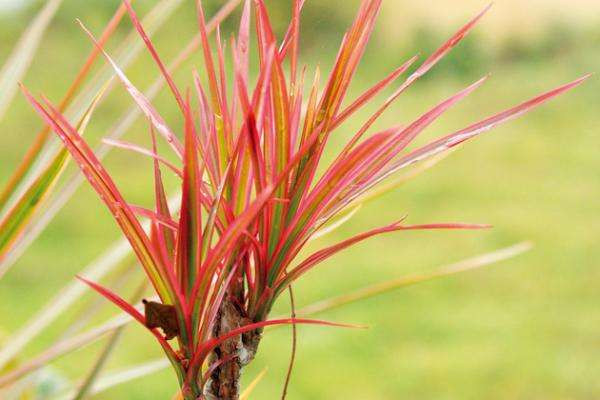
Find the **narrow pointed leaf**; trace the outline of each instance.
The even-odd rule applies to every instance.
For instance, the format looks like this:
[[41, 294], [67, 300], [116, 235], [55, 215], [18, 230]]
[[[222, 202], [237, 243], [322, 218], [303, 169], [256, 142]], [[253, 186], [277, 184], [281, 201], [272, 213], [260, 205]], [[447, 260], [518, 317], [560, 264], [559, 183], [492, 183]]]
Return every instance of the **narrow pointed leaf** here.
[[103, 54], [114, 70], [117, 76], [138, 106], [144, 114], [151, 122], [158, 132], [160, 132], [168, 143], [174, 150], [176, 154], [180, 157], [182, 156], [183, 152], [181, 144], [175, 135], [170, 129], [162, 117], [154, 108], [149, 101], [131, 82], [123, 72], [103, 48], [101, 44], [97, 41], [91, 32], [79, 21], [78, 21], [81, 27]]
[[49, 124], [65, 144], [67, 148], [92, 186], [115, 217], [116, 221], [129, 241], [157, 292], [167, 303], [172, 304], [174, 300], [173, 291], [161, 268], [147, 236], [108, 174], [87, 144], [81, 138], [79, 134], [56, 110], [52, 110], [53, 115], [49, 114], [24, 88], [25, 95], [41, 117]]
[[533, 247], [529, 241], [521, 243], [445, 266], [438, 269], [430, 273], [414, 275], [402, 278], [387, 281], [360, 289], [353, 292], [329, 299], [323, 300], [309, 305], [297, 311], [298, 315], [308, 316], [328, 311], [345, 305], [350, 304], [408, 286], [477, 269], [510, 259], [529, 251]]

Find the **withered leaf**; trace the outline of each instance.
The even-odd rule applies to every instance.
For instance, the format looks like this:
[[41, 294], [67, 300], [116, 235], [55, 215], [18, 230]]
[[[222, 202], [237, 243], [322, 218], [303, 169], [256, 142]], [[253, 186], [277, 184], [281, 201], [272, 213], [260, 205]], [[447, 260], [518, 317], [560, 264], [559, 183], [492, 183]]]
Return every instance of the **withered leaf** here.
[[146, 326], [151, 329], [161, 328], [165, 336], [165, 340], [170, 340], [179, 335], [180, 331], [175, 307], [171, 305], [166, 305], [158, 302], [148, 301], [144, 299], [143, 303], [145, 307], [145, 314]]

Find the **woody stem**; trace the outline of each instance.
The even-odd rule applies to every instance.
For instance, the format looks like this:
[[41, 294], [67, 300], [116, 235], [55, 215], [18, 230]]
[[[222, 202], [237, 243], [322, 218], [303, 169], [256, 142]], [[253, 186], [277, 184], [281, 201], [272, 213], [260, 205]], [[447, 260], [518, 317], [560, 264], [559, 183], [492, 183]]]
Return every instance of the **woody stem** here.
[[[210, 364], [221, 363], [213, 372], [206, 386], [204, 394], [207, 400], [238, 400], [240, 395], [240, 381], [242, 368], [253, 360], [256, 353], [261, 336], [261, 331], [253, 331], [230, 339], [224, 342], [214, 350], [211, 357]], [[218, 337], [240, 327], [251, 323], [240, 306], [243, 302], [243, 294], [239, 287], [232, 286], [220, 307], [215, 323], [214, 336]]]

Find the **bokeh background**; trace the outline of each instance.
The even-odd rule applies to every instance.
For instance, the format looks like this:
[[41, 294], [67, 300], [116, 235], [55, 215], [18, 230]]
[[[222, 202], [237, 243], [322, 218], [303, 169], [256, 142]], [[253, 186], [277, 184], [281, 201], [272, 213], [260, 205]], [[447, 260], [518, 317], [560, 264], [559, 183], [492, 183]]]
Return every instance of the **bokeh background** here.
[[[325, 245], [407, 214], [411, 223], [463, 221], [494, 224], [491, 231], [403, 233], [376, 238], [326, 262], [295, 287], [299, 306], [382, 281], [424, 271], [525, 240], [536, 243], [533, 251], [490, 268], [393, 292], [321, 315], [325, 319], [370, 325], [367, 331], [299, 326], [298, 355], [288, 399], [600, 399], [600, 173], [600, 82], [596, 76], [580, 88], [466, 146], [423, 175], [363, 208], [350, 222], [314, 245]], [[431, 105], [491, 71], [490, 81], [426, 131], [422, 141], [451, 131], [600, 67], [600, 2], [593, 0], [499, 0], [473, 33], [424, 79], [409, 90], [382, 119], [382, 125], [408, 122]], [[81, 269], [120, 236], [115, 226], [93, 192], [84, 185], [0, 284], [0, 331], [8, 333], [17, 329]], [[385, 0], [378, 26], [349, 98], [417, 52], [425, 56], [486, 4], [480, 0], [433, 0], [424, 2]], [[43, 41], [24, 83], [54, 100], [61, 97], [91, 46], [73, 20], [80, 18], [95, 32], [99, 32], [117, 6], [117, 0], [65, 0]], [[316, 64], [328, 72], [344, 29], [351, 23], [358, 0], [308, 0], [303, 19], [302, 58], [312, 72]], [[257, 360], [246, 371], [246, 383], [267, 366], [269, 370], [252, 395], [254, 399], [279, 399], [290, 350], [290, 329], [281, 328], [266, 335]], [[0, 157], [0, 186], [5, 180], [42, 124], [20, 97], [1, 124]], [[106, 161], [126, 195], [134, 203], [147, 205], [152, 196], [149, 161], [115, 149]], [[41, 1], [0, 0], [0, 61], [5, 59]], [[168, 399], [175, 391], [175, 379], [169, 369], [99, 394], [96, 399]], [[171, 59], [195, 32], [192, 0], [186, 0], [154, 38], [164, 59]], [[160, 356], [158, 347], [142, 328], [130, 326], [109, 361], [108, 371]], [[122, 88], [115, 89], [97, 111], [88, 132], [90, 141], [95, 144], [131, 102]], [[50, 364], [45, 371], [56, 379], [72, 380], [90, 367], [102, 345], [101, 341]], [[28, 346], [21, 358], [36, 354], [62, 336], [80, 310], [98, 299], [91, 293], [81, 299], [80, 304]], [[136, 85], [145, 87], [159, 74], [146, 53], [127, 70]], [[289, 0], [269, 0], [268, 4], [281, 32], [289, 15]], [[174, 106], [165, 92], [155, 102], [164, 115], [177, 122]], [[358, 117], [332, 138], [331, 147], [334, 151], [361, 121]], [[127, 134], [127, 140], [145, 143], [146, 127], [142, 120]], [[175, 76], [182, 85], [189, 85], [190, 70], [200, 62], [198, 55]], [[113, 49], [132, 27], [126, 21], [108, 46]], [[89, 323], [101, 321], [115, 311], [105, 304]], [[156, 0], [138, 0], [136, 7], [141, 13], [151, 8]], [[223, 26], [227, 32], [237, 24], [236, 15]], [[284, 298], [276, 312], [289, 313], [289, 307]], [[214, 11], [221, 1], [206, 1], [208, 8]]]

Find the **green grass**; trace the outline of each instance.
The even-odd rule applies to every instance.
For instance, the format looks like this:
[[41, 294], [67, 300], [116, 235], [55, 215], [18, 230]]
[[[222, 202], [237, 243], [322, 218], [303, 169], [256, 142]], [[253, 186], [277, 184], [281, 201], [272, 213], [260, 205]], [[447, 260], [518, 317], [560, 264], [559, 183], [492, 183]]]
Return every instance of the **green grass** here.
[[[599, 217], [600, 179], [598, 97], [600, 82], [595, 77], [584, 86], [525, 117], [470, 143], [424, 175], [362, 209], [358, 215], [340, 230], [320, 240], [329, 244], [363, 228], [373, 227], [408, 213], [410, 223], [453, 221], [493, 223], [495, 229], [483, 232], [404, 232], [373, 239], [326, 262], [295, 287], [299, 306], [376, 282], [382, 275], [393, 278], [435, 267], [524, 240], [532, 240], [536, 247], [528, 254], [489, 269], [429, 283], [382, 296], [324, 314], [326, 319], [370, 325], [369, 330], [342, 330], [334, 328], [300, 327], [298, 356], [288, 399], [594, 399], [600, 392], [600, 314]], [[108, 214], [89, 188], [83, 188], [0, 284], [0, 329], [10, 332], [26, 321], [52, 294], [119, 235]], [[426, 132], [428, 139], [593, 70], [600, 64], [598, 46], [583, 40], [560, 57], [500, 64], [488, 57], [479, 73], [493, 72], [492, 80]], [[410, 117], [475, 79], [477, 75], [457, 76], [442, 73], [454, 66], [452, 58], [438, 67], [438, 75], [412, 88], [385, 117], [385, 123], [410, 121]], [[269, 370], [252, 398], [271, 399], [279, 396], [289, 356], [290, 332], [286, 327], [267, 334], [255, 363], [245, 373], [248, 382], [266, 366]], [[2, 125], [0, 184], [4, 180], [40, 123], [20, 99]], [[142, 204], [150, 198], [149, 163], [117, 150], [107, 160], [129, 199]], [[36, 61], [27, 84], [57, 99], [73, 70], [72, 63], [47, 50], [40, 56], [53, 62]], [[169, 370], [108, 391], [96, 399], [164, 399], [175, 393], [175, 378]], [[156, 344], [140, 327], [129, 327], [118, 350], [110, 360], [109, 369], [161, 356]], [[77, 32], [74, 25], [50, 31], [44, 47], [80, 59], [87, 44], [83, 36], [63, 42]], [[128, 103], [122, 89], [100, 108], [89, 129], [95, 141]], [[77, 376], [92, 363], [100, 347], [98, 343], [53, 363], [69, 377]], [[369, 62], [361, 67], [356, 92], [394, 65], [380, 64], [376, 45], [370, 48]], [[68, 315], [29, 346], [24, 356], [33, 355], [52, 342], [69, 323]], [[167, 43], [178, 33], [173, 28], [159, 40], [159, 47], [170, 53]], [[145, 125], [140, 122], [129, 136], [143, 141]], [[145, 58], [133, 70], [156, 74]], [[162, 96], [159, 105], [173, 107], [169, 99]], [[285, 300], [277, 310], [289, 312]], [[344, 130], [331, 143], [341, 143]]]

